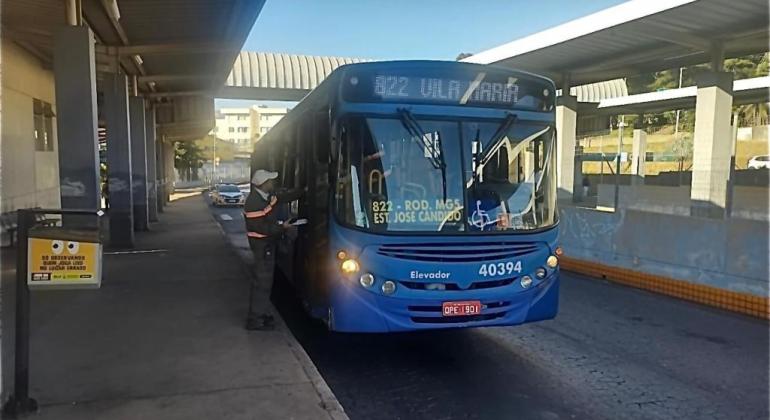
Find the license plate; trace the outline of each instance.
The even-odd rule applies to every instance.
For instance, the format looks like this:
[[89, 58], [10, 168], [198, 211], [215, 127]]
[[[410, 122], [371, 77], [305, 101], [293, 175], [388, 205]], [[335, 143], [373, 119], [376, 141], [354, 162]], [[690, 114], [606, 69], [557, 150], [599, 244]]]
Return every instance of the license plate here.
[[481, 310], [481, 305], [480, 301], [461, 301], [459, 302], [444, 302], [442, 305], [442, 312], [443, 316], [461, 316], [476, 315], [480, 314]]
[[228, 203], [235, 203], [239, 200], [227, 200]]

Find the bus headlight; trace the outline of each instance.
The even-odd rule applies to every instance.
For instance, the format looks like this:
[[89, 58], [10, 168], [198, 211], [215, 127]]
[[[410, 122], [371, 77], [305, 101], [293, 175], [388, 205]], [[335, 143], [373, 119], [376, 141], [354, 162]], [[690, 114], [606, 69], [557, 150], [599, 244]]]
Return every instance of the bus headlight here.
[[551, 268], [556, 268], [558, 264], [558, 258], [554, 255], [552, 255], [548, 257], [546, 261], [547, 266]]
[[393, 294], [395, 292], [396, 288], [396, 284], [392, 281], [389, 280], [384, 282], [381, 288], [383, 293], [387, 295]]
[[357, 273], [360, 269], [360, 265], [359, 264], [355, 259], [350, 258], [345, 260], [344, 260], [341, 265], [341, 269], [343, 273], [348, 274], [353, 274]]
[[547, 273], [546, 269], [542, 267], [540, 267], [535, 270], [535, 276], [539, 279], [543, 279], [546, 277]]
[[359, 281], [362, 286], [366, 288], [369, 288], [373, 286], [375, 280], [373, 275], [370, 273], [365, 273], [360, 276]]
[[526, 288], [530, 287], [532, 283], [532, 279], [530, 276], [526, 275], [522, 277], [520, 281], [521, 286], [526, 289]]

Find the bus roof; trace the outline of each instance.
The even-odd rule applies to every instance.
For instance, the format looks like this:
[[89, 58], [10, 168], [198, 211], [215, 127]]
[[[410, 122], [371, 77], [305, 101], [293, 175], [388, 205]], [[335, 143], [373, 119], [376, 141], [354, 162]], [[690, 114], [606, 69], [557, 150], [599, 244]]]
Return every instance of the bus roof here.
[[449, 69], [459, 69], [466, 73], [494, 72], [517, 80], [525, 79], [536, 84], [549, 86], [555, 97], [555, 84], [551, 79], [524, 71], [516, 70], [498, 66], [454, 61], [424, 60], [396, 60], [392, 61], [381, 61], [354, 63], [342, 65], [332, 72], [329, 76], [304, 98], [274, 127], [265, 136], [266, 140], [270, 138], [289, 124], [309, 109], [313, 109], [324, 103], [331, 103], [340, 100], [340, 81], [348, 75], [376, 71], [384, 73], [401, 70], [418, 70], [428, 73], [436, 71], [445, 71]]

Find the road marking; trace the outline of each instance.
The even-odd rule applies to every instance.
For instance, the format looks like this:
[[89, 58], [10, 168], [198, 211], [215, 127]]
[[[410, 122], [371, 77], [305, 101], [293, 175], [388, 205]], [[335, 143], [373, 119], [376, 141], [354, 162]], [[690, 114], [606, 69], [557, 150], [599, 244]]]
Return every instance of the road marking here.
[[167, 250], [165, 249], [154, 249], [152, 250], [146, 250], [124, 251], [104, 252], [104, 255], [118, 255], [139, 254], [154, 253], [167, 252]]
[[231, 215], [226, 214], [222, 214], [221, 213], [220, 218], [225, 221], [230, 221], [234, 219], [230, 216]]

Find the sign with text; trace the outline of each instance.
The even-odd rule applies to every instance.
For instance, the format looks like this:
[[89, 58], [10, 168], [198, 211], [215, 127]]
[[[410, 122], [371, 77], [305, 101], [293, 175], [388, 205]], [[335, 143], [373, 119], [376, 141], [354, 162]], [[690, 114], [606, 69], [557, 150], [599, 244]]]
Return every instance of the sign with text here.
[[64, 289], [71, 288], [99, 288], [101, 281], [101, 271], [102, 245], [97, 242], [92, 242], [75, 239], [63, 239], [32, 237], [28, 238], [28, 273], [27, 284], [31, 289], [40, 288]]
[[354, 102], [371, 102], [412, 103], [517, 109], [536, 111], [549, 111], [553, 109], [555, 94], [554, 85], [548, 80], [530, 74], [486, 66], [472, 65], [466, 63], [423, 62], [410, 65], [386, 64], [363, 66], [349, 72], [343, 85], [343, 96], [346, 100]]

